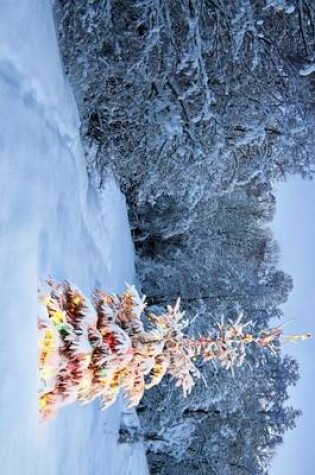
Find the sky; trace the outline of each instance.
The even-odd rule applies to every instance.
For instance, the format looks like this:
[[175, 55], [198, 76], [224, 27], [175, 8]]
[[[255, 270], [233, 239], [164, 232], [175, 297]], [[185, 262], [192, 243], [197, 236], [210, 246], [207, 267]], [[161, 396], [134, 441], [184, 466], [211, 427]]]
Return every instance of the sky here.
[[279, 185], [277, 191], [277, 210], [273, 226], [275, 237], [281, 248], [280, 268], [291, 275], [294, 281], [294, 288], [287, 303], [283, 307], [285, 314], [285, 320], [295, 319], [286, 329], [287, 333], [298, 333], [311, 332], [313, 336], [312, 340], [286, 344], [285, 352], [293, 356], [298, 360], [300, 367], [300, 379], [295, 387], [290, 390], [290, 405], [302, 410], [303, 414], [299, 420], [295, 429], [286, 433], [283, 446], [280, 447], [271, 467], [270, 475], [310, 475], [315, 473], [314, 465], [315, 439], [315, 344], [315, 241], [315, 181], [305, 181], [301, 179], [295, 178]]

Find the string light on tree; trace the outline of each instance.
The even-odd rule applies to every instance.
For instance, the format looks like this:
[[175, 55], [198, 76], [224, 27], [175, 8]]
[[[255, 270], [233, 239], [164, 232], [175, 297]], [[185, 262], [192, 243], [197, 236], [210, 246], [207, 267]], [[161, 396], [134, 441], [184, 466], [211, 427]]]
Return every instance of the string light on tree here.
[[226, 323], [223, 319], [209, 335], [191, 339], [183, 332], [189, 323], [180, 307], [179, 298], [174, 307], [168, 306], [163, 314], [145, 313], [145, 297], [140, 297], [135, 287], [129, 286], [121, 296], [114, 294], [109, 295], [99, 290], [95, 291], [91, 300], [85, 297], [79, 289], [69, 282], [57, 283], [50, 279], [39, 292], [40, 309], [38, 318], [39, 342], [39, 406], [41, 418], [48, 419], [62, 407], [77, 401], [83, 404], [89, 403], [97, 397], [101, 397], [101, 408], [105, 409], [115, 402], [121, 389], [131, 406], [137, 406], [145, 391], [158, 384], [166, 374], [172, 375], [176, 385], [182, 387], [184, 398], [188, 395], [201, 374], [194, 362], [200, 358], [205, 361], [213, 361], [230, 370], [242, 364], [246, 355], [246, 347], [251, 344], [256, 344], [273, 352], [277, 352], [279, 348], [279, 340], [296, 341], [310, 338], [310, 334], [282, 336], [282, 327], [264, 330], [255, 335], [249, 332], [250, 322], [244, 322], [242, 313], [235, 322], [230, 320]]

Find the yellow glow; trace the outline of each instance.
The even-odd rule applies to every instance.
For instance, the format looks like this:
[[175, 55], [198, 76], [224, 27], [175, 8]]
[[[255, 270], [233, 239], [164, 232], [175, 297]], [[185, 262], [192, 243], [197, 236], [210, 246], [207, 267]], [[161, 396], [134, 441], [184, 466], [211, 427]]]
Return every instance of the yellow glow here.
[[59, 310], [55, 310], [50, 318], [54, 325], [59, 325], [57, 324], [65, 323], [65, 317], [63, 312]]
[[44, 409], [48, 404], [47, 398], [46, 396], [42, 396], [39, 400], [39, 406], [40, 410]]
[[82, 298], [78, 295], [76, 296], [75, 296], [72, 300], [75, 305], [78, 305], [82, 303]]

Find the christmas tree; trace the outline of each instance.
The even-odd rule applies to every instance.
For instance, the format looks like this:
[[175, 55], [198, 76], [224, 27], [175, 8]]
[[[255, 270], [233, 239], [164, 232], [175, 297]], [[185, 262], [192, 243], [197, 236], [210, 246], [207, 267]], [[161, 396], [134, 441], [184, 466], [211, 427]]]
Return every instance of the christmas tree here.
[[[91, 300], [87, 299], [78, 288], [68, 282], [59, 283], [49, 280], [39, 292], [40, 310], [38, 319], [39, 339], [39, 399], [40, 415], [42, 419], [47, 419], [54, 415], [59, 408], [77, 401], [84, 405], [101, 396], [101, 408], [105, 409], [115, 402], [121, 389], [131, 406], [136, 406], [142, 398], [144, 391], [158, 384], [167, 373], [174, 378], [177, 386], [182, 386], [184, 398], [191, 392], [196, 380], [202, 375], [193, 362], [199, 358], [205, 361], [213, 361], [232, 371], [235, 366], [241, 365], [245, 357], [247, 344], [256, 344], [275, 352], [279, 349], [278, 340], [283, 337], [281, 327], [265, 330], [256, 335], [248, 331], [251, 322], [243, 323], [241, 314], [235, 322], [222, 320], [207, 337], [189, 338], [183, 331], [189, 323], [181, 309], [179, 299], [174, 307], [168, 306], [164, 314], [145, 313], [145, 297], [141, 298], [134, 286], [128, 286], [126, 291], [120, 296], [114, 294], [108, 295], [98, 290], [94, 292]], [[287, 340], [306, 339], [310, 334], [288, 336]]]

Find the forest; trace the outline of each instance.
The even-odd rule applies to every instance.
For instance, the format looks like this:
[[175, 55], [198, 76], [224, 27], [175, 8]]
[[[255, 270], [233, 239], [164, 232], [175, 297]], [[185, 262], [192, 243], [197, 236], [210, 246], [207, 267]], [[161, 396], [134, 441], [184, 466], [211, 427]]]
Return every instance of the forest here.
[[[64, 66], [76, 96], [81, 120], [81, 134], [90, 178], [99, 189], [113, 175], [127, 199], [129, 218], [137, 259], [138, 286], [155, 312], [180, 297], [191, 323], [187, 331], [193, 335], [212, 330], [222, 316], [233, 319], [242, 311], [256, 332], [286, 319], [281, 308], [293, 287], [293, 279], [279, 268], [279, 248], [271, 229], [276, 207], [275, 185], [295, 174], [309, 180], [314, 176], [315, 78], [315, 3], [310, 0], [98, 0], [55, 0], [55, 17]], [[199, 363], [203, 377], [186, 400], [168, 378], [147, 393], [137, 409], [141, 427], [121, 431], [122, 440], [144, 440], [151, 474], [228, 475], [266, 475], [272, 458], [286, 431], [295, 427], [300, 411], [288, 405], [288, 388], [298, 381], [298, 363], [280, 350], [276, 355], [253, 346], [244, 365], [232, 373], [213, 365]]]

